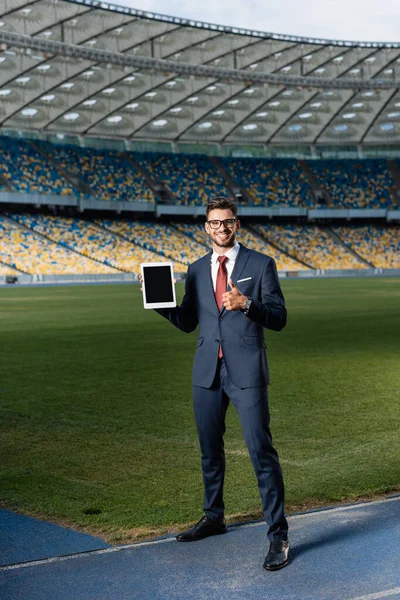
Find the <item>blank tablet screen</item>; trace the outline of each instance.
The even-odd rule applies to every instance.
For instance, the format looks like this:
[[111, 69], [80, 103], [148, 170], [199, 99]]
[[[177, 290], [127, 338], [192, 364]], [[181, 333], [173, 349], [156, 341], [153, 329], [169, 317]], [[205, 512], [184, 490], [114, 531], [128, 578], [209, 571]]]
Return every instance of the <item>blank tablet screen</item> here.
[[174, 298], [170, 266], [161, 265], [161, 266], [143, 267], [143, 273], [145, 281], [145, 286], [146, 302], [152, 304], [168, 302], [173, 302]]

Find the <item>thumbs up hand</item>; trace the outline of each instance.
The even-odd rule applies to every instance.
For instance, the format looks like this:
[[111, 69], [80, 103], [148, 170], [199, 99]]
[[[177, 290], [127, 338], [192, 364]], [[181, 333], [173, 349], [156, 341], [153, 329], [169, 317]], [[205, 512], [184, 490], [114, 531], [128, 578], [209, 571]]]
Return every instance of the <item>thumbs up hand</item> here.
[[244, 308], [245, 303], [247, 299], [233, 283], [230, 278], [229, 283], [232, 291], [225, 292], [222, 296], [222, 301], [224, 306], [227, 310], [231, 310], [236, 311]]

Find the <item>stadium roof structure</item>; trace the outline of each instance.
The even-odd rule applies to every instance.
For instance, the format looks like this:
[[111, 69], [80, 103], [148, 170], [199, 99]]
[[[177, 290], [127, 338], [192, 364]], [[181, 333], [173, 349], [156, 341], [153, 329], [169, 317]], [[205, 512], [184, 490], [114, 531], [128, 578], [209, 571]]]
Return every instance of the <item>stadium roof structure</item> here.
[[400, 141], [400, 43], [337, 41], [268, 33], [177, 18], [91, 0], [0, 0], [0, 125], [1, 129], [140, 140], [229, 144], [296, 144], [392, 144]]

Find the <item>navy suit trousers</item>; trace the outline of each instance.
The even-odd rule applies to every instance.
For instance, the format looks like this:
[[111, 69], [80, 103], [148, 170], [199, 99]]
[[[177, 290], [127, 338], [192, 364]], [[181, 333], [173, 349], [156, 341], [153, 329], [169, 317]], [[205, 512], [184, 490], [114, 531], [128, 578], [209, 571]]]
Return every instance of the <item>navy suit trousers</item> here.
[[202, 457], [202, 466], [204, 486], [204, 511], [210, 518], [217, 518], [224, 513], [223, 489], [225, 469], [225, 458], [223, 437], [225, 432], [225, 414], [231, 401], [238, 413], [244, 437], [256, 475], [264, 514], [268, 527], [268, 540], [274, 541], [287, 539], [288, 524], [284, 515], [284, 490], [282, 473], [277, 452], [273, 447], [269, 424], [268, 387], [251, 387], [242, 389], [235, 386], [230, 378], [223, 358], [218, 361], [217, 373], [211, 388], [193, 386], [194, 409]]

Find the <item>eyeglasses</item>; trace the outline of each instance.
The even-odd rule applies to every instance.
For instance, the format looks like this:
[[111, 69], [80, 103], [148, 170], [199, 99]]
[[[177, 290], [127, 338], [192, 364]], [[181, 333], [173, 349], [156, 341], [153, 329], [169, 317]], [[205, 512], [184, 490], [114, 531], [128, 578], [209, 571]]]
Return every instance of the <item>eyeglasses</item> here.
[[229, 219], [221, 220], [211, 220], [207, 221], [211, 229], [215, 230], [219, 229], [221, 225], [230, 229], [234, 227], [238, 219], [234, 218], [227, 218]]

